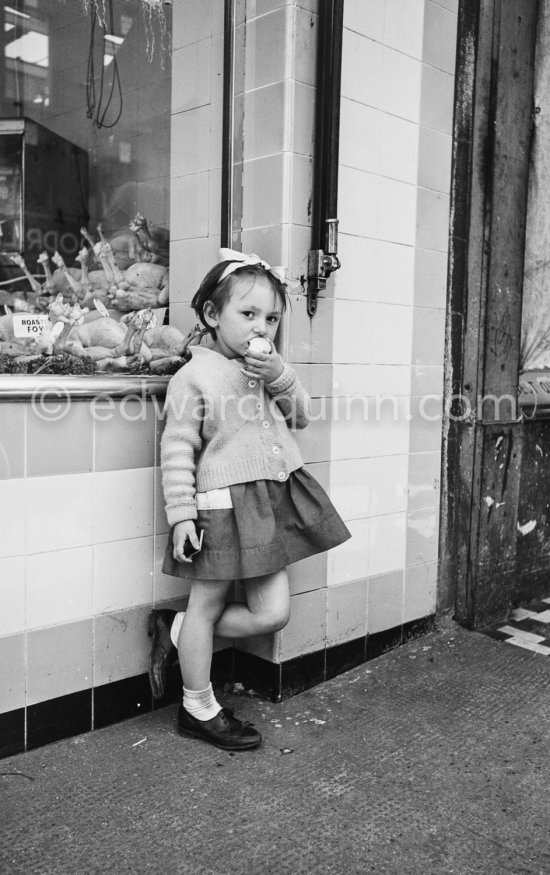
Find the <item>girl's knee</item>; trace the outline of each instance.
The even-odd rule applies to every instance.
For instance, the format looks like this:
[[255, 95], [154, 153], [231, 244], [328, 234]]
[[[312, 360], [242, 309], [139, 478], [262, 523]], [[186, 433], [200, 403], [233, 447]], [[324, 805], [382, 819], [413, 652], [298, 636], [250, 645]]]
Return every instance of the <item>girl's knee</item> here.
[[274, 633], [280, 631], [288, 624], [290, 617], [290, 609], [289, 605], [284, 605], [270, 611], [266, 614], [264, 620], [267, 633]]

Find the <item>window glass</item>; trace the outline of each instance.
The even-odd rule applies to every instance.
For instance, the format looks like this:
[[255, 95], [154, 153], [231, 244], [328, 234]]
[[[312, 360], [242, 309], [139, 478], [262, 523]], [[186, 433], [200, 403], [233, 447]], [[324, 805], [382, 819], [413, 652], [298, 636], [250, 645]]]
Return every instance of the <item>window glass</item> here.
[[[127, 324], [130, 314], [150, 309], [162, 325], [168, 300], [170, 133], [170, 68], [171, 4], [149, 0], [14, 0], [1, 4], [0, 22], [3, 38], [0, 108], [0, 372], [34, 372], [35, 365], [23, 362], [38, 351], [25, 337], [14, 337], [9, 318], [17, 313], [44, 314], [53, 323], [52, 306], [58, 308], [62, 323], [67, 315], [77, 323], [78, 307], [87, 311], [85, 320], [108, 317]], [[64, 352], [58, 340], [54, 349], [44, 342], [41, 355]]]

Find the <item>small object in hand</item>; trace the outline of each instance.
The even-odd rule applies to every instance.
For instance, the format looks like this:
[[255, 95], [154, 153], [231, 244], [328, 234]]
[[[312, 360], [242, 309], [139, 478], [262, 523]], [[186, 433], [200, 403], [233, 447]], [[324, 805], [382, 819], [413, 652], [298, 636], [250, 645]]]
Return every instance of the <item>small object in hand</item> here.
[[187, 540], [184, 547], [183, 553], [186, 558], [191, 558], [198, 554], [201, 550], [204, 531], [205, 530], [201, 530], [199, 536], [199, 544], [198, 549], [194, 547], [189, 538]]
[[270, 341], [265, 338], [261, 337], [254, 337], [249, 341], [248, 348], [250, 352], [262, 354], [268, 354], [271, 352], [272, 348]]

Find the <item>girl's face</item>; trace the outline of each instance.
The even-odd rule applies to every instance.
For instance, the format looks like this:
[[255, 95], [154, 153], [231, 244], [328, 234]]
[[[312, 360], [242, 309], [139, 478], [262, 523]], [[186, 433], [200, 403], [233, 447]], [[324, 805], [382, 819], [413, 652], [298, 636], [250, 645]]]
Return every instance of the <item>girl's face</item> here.
[[282, 315], [282, 306], [280, 300], [267, 279], [259, 278], [252, 280], [248, 277], [244, 277], [234, 282], [229, 299], [219, 311], [215, 312], [211, 304], [207, 303], [204, 310], [204, 316], [208, 325], [216, 329], [216, 338], [214, 349], [228, 358], [242, 358], [247, 351], [248, 343], [255, 336], [267, 337], [270, 341], [274, 340]]

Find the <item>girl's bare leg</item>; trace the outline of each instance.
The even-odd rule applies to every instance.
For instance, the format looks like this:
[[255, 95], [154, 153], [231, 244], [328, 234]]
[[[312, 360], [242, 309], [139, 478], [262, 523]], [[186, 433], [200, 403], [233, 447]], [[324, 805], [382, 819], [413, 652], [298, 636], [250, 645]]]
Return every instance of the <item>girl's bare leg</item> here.
[[242, 638], [279, 631], [287, 624], [290, 613], [290, 601], [288, 575], [285, 568], [275, 573], [243, 581], [247, 604], [228, 604], [215, 625], [214, 632], [216, 636], [228, 638]]
[[188, 605], [178, 639], [178, 654], [184, 687], [189, 690], [205, 690], [209, 685], [213, 646], [214, 628], [217, 622], [224, 611], [227, 593], [232, 581], [202, 581], [198, 580], [191, 583], [191, 591]]

